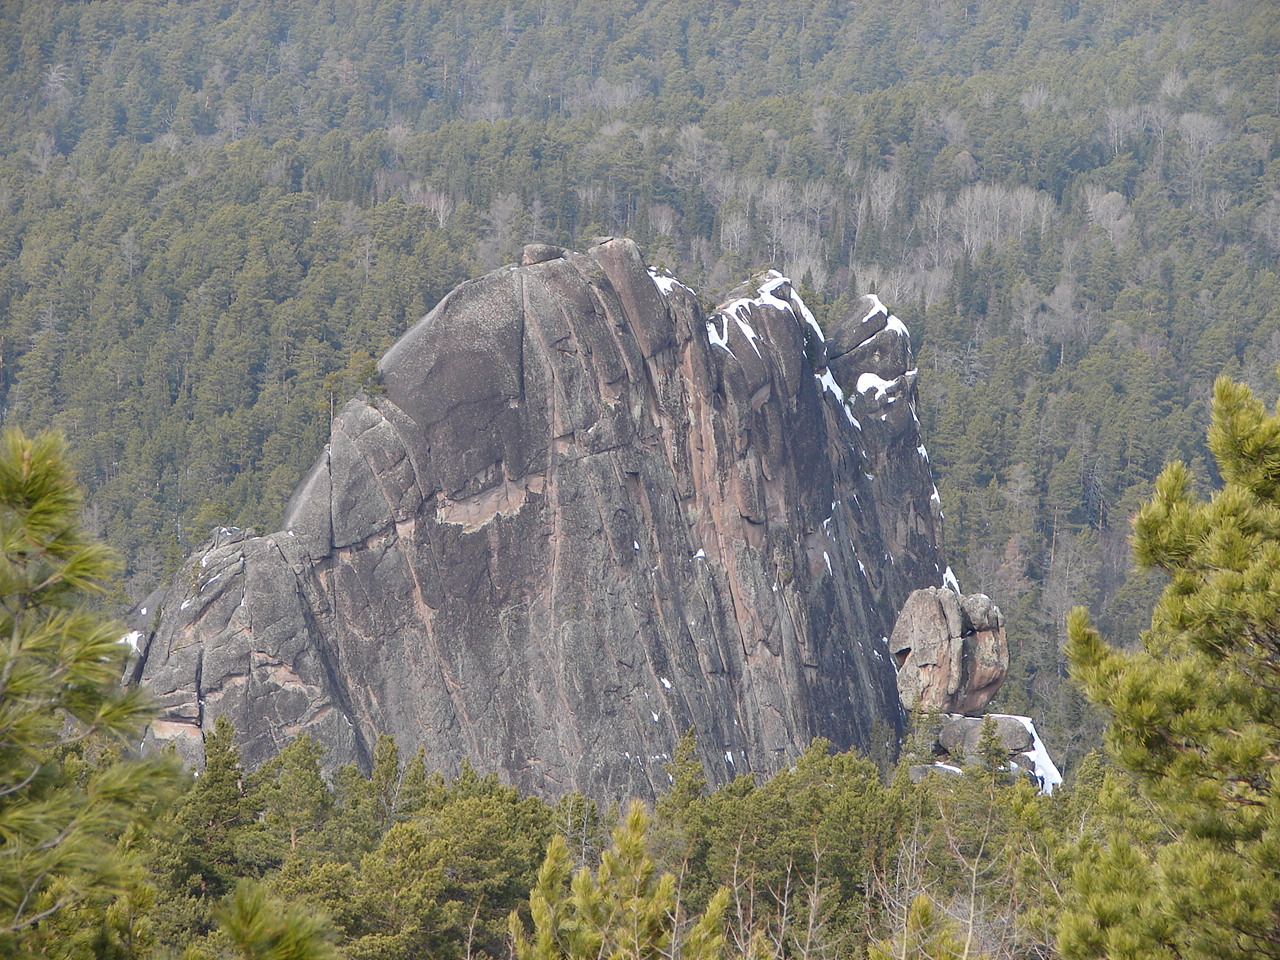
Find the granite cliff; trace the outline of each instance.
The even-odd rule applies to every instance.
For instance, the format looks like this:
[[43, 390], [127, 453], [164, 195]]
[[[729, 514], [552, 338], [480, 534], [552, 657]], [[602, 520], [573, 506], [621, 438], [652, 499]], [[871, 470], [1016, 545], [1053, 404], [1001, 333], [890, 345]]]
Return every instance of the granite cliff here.
[[895, 739], [904, 722], [887, 638], [909, 593], [944, 581], [940, 513], [914, 411], [916, 383], [907, 329], [872, 296], [848, 316], [825, 318], [825, 336], [785, 277], [761, 275], [709, 316], [688, 287], [649, 271], [632, 241], [604, 238], [582, 254], [543, 245], [526, 246], [522, 262], [458, 287], [380, 360], [380, 390], [348, 403], [334, 419], [330, 442], [289, 504], [283, 530], [264, 536], [222, 529], [192, 557], [171, 585], [137, 612], [137, 679], [149, 686], [164, 708], [147, 739], [172, 742], [191, 763], [201, 761], [203, 733], [222, 712], [234, 719], [248, 763], [260, 763], [298, 733], [310, 732], [328, 748], [328, 763], [367, 762], [377, 733], [392, 732], [406, 751], [424, 744], [429, 765], [452, 771], [464, 756], [529, 791], [552, 795], [576, 789], [598, 797], [651, 796], [668, 782], [662, 764], [691, 726], [713, 782], [747, 771], [773, 772], [819, 735], [842, 747]]

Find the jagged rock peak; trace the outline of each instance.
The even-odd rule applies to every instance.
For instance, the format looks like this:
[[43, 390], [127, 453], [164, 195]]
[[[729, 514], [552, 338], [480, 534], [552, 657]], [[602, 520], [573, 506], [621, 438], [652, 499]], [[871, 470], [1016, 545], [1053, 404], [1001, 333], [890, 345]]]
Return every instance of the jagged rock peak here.
[[886, 638], [909, 592], [941, 581], [940, 514], [914, 412], [916, 374], [905, 328], [874, 300], [822, 330], [785, 277], [768, 272], [708, 318], [687, 286], [649, 270], [634, 242], [606, 237], [583, 254], [541, 244], [525, 247], [520, 262], [459, 286], [380, 360], [381, 392], [348, 402], [333, 421], [330, 442], [290, 501], [283, 530], [261, 537], [229, 532], [203, 546], [139, 621], [140, 676], [165, 708], [148, 740], [173, 742], [195, 764], [216, 715], [232, 716], [248, 763], [260, 763], [304, 731], [328, 747], [327, 763], [368, 762], [377, 733], [391, 732], [406, 752], [423, 744], [429, 764], [451, 772], [464, 757], [525, 789], [549, 796], [576, 789], [603, 799], [652, 795], [668, 783], [663, 765], [682, 733], [693, 727], [711, 782], [782, 766], [819, 735], [842, 747], [870, 744], [873, 729], [902, 729], [902, 714]]

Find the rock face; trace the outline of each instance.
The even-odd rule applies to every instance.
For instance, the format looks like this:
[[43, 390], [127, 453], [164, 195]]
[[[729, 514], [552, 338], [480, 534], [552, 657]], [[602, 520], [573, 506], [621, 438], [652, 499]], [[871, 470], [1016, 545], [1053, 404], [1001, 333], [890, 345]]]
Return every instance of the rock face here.
[[823, 335], [785, 278], [770, 273], [708, 318], [690, 289], [649, 272], [632, 241], [606, 238], [581, 255], [545, 245], [527, 247], [521, 262], [454, 290], [380, 360], [382, 392], [349, 402], [334, 420], [330, 442], [289, 504], [284, 529], [266, 536], [221, 530], [131, 624], [144, 636], [136, 675], [163, 704], [148, 740], [174, 742], [188, 761], [201, 762], [204, 733], [223, 712], [235, 722], [247, 762], [258, 764], [305, 731], [328, 747], [327, 763], [368, 762], [378, 732], [391, 732], [406, 752], [424, 744], [428, 764], [451, 772], [464, 757], [527, 790], [550, 796], [576, 789], [597, 797], [651, 796], [668, 782], [663, 764], [684, 732], [693, 726], [711, 780], [779, 768], [818, 735], [846, 748], [903, 726], [887, 634], [910, 591], [941, 580], [940, 515], [914, 413], [915, 381], [906, 329], [873, 298]]
[[987, 596], [980, 594], [965, 597], [950, 588], [930, 588], [915, 591], [904, 605], [890, 639], [890, 648], [898, 668], [897, 683], [902, 702], [908, 710], [967, 715], [979, 715], [1002, 685], [1008, 671], [1008, 649], [1003, 626], [1003, 615]]

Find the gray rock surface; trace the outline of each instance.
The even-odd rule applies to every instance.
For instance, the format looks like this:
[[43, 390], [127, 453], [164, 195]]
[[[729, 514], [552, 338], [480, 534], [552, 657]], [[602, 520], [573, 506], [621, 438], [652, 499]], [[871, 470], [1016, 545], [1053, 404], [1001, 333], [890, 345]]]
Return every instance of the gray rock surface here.
[[1031, 718], [993, 713], [982, 718], [950, 714], [919, 715], [911, 740], [916, 744], [913, 760], [933, 759], [931, 763], [917, 762], [909, 765], [908, 773], [916, 783], [931, 774], [956, 777], [969, 765], [983, 765], [990, 760], [982, 756], [982, 741], [985, 722], [989, 719], [1005, 766], [1011, 778], [1024, 777], [1043, 792], [1050, 793], [1062, 782], [1062, 777], [1044, 744], [1039, 742]]
[[[936, 742], [955, 763], [973, 762], [980, 757], [980, 746], [985, 718], [949, 716], [944, 719]], [[995, 728], [995, 734], [1000, 744], [1010, 756], [1021, 754], [1032, 748], [1033, 743], [1031, 734], [1024, 725], [1012, 717], [992, 717]]]
[[[455, 289], [380, 360], [382, 392], [347, 403], [333, 422], [330, 442], [290, 502], [283, 530], [264, 536], [224, 529], [199, 550], [135, 624], [144, 632], [136, 675], [162, 702], [147, 741], [173, 743], [192, 764], [202, 761], [203, 734], [223, 712], [235, 722], [248, 764], [260, 763], [305, 731], [328, 747], [327, 764], [368, 763], [378, 732], [393, 733], [406, 753], [424, 744], [428, 765], [453, 772], [464, 757], [527, 790], [550, 796], [576, 789], [602, 799], [653, 795], [668, 783], [663, 765], [684, 731], [696, 727], [703, 764], [714, 783], [747, 771], [773, 772], [820, 735], [843, 747], [868, 743], [877, 720], [901, 730], [902, 714], [886, 638], [908, 593], [941, 580], [940, 515], [914, 417], [915, 375], [905, 330], [869, 299], [857, 316], [836, 319], [825, 342], [786, 280], [770, 273], [708, 319], [691, 290], [650, 273], [632, 241], [606, 238], [584, 254], [531, 244], [520, 262]], [[884, 382], [860, 390], [863, 371]]]
[[904, 605], [890, 637], [890, 647], [898, 669], [897, 684], [903, 705], [908, 710], [973, 716], [980, 714], [1001, 686], [1008, 671], [1008, 648], [1000, 609], [985, 595], [962, 596], [951, 589], [930, 587], [913, 592]]

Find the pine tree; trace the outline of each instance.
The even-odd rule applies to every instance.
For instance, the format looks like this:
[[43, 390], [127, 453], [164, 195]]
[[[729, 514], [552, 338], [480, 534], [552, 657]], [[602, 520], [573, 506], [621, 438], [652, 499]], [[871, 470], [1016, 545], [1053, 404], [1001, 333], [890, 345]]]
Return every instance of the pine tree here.
[[385, 834], [395, 822], [398, 796], [401, 776], [398, 747], [393, 737], [384, 733], [379, 735], [375, 748], [371, 781], [371, 788], [374, 807], [374, 817], [380, 834]]
[[697, 755], [694, 735], [691, 729], [679, 740], [671, 760], [665, 765], [671, 785], [658, 799], [655, 807], [656, 823], [653, 840], [660, 861], [683, 874], [705, 875], [709, 837], [704, 820], [705, 797], [708, 785], [702, 763]]
[[982, 778], [991, 785], [1010, 782], [1010, 770], [1009, 753], [1005, 748], [1000, 738], [996, 722], [993, 716], [987, 715], [983, 721], [975, 764]]
[[254, 871], [260, 858], [252, 840], [259, 829], [258, 810], [252, 798], [245, 796], [244, 779], [231, 721], [222, 714], [205, 738], [205, 767], [150, 839], [152, 875], [157, 879], [161, 899], [155, 914], [160, 941], [167, 947], [179, 948], [196, 938], [208, 935], [214, 928], [213, 912], [219, 900], [231, 894], [240, 878]]
[[231, 892], [242, 872], [239, 861], [239, 838], [257, 818], [246, 799], [244, 789], [244, 774], [234, 742], [234, 727], [226, 715], [220, 715], [205, 740], [205, 766], [195, 783], [175, 809], [175, 819], [180, 837], [171, 852], [171, 879], [179, 890], [202, 899], [217, 899]]
[[701, 917], [691, 923], [683, 922], [673, 874], [658, 875], [645, 849], [648, 819], [641, 804], [636, 803], [615, 831], [612, 848], [604, 854], [596, 875], [584, 866], [571, 877], [571, 859], [562, 834], [553, 837], [529, 900], [534, 927], [531, 938], [518, 914], [511, 913], [510, 926], [517, 960], [593, 960], [602, 956], [624, 960], [658, 960], [665, 957], [687, 960], [712, 960], [723, 954], [722, 919], [730, 898], [727, 888], [719, 890]]
[[35, 949], [41, 922], [95, 894], [129, 887], [129, 874], [116, 843], [127, 829], [146, 820], [176, 782], [177, 773], [169, 759], [124, 757], [100, 764], [82, 778], [69, 774], [64, 760], [92, 739], [128, 743], [152, 714], [139, 689], [123, 689], [119, 682], [128, 648], [118, 642], [121, 630], [93, 613], [86, 603], [114, 567], [110, 552], [86, 534], [79, 519], [80, 499], [61, 439], [48, 431], [31, 438], [9, 429], [0, 440], [0, 673], [0, 954], [22, 957]]
[[396, 813], [398, 819], [407, 819], [418, 813], [427, 805], [430, 787], [430, 779], [427, 775], [425, 761], [425, 747], [420, 745], [414, 756], [406, 766], [401, 778]]
[[328, 924], [311, 909], [298, 905], [288, 905], [268, 897], [264, 888], [250, 881], [241, 881], [229, 903], [215, 912], [221, 930], [234, 946], [237, 956], [243, 960], [332, 960], [336, 955], [329, 941]]
[[905, 925], [897, 936], [871, 944], [868, 954], [869, 960], [970, 960], [984, 955], [971, 953], [960, 939], [954, 921], [943, 911], [937, 908], [926, 894], [917, 894], [912, 902]]
[[1111, 712], [1106, 744], [1114, 760], [1133, 773], [1175, 839], [1153, 849], [1119, 836], [1077, 869], [1074, 891], [1060, 928], [1060, 946], [1067, 957], [1110, 955], [1204, 957], [1234, 955], [1280, 956], [1280, 793], [1275, 789], [1280, 749], [1280, 412], [1270, 416], [1248, 388], [1222, 377], [1216, 384], [1209, 440], [1224, 485], [1206, 502], [1194, 497], [1188, 469], [1178, 462], [1167, 467], [1135, 522], [1135, 555], [1141, 564], [1163, 570], [1170, 578], [1139, 651], [1127, 654], [1108, 647], [1080, 609], [1071, 614], [1069, 651], [1075, 677], [1090, 698]]
[[325, 750], [308, 734], [294, 740], [253, 775], [251, 790], [263, 812], [263, 825], [272, 838], [280, 842], [290, 854], [296, 854], [302, 841], [316, 834], [323, 826], [333, 805], [333, 797], [322, 776], [320, 762]]

